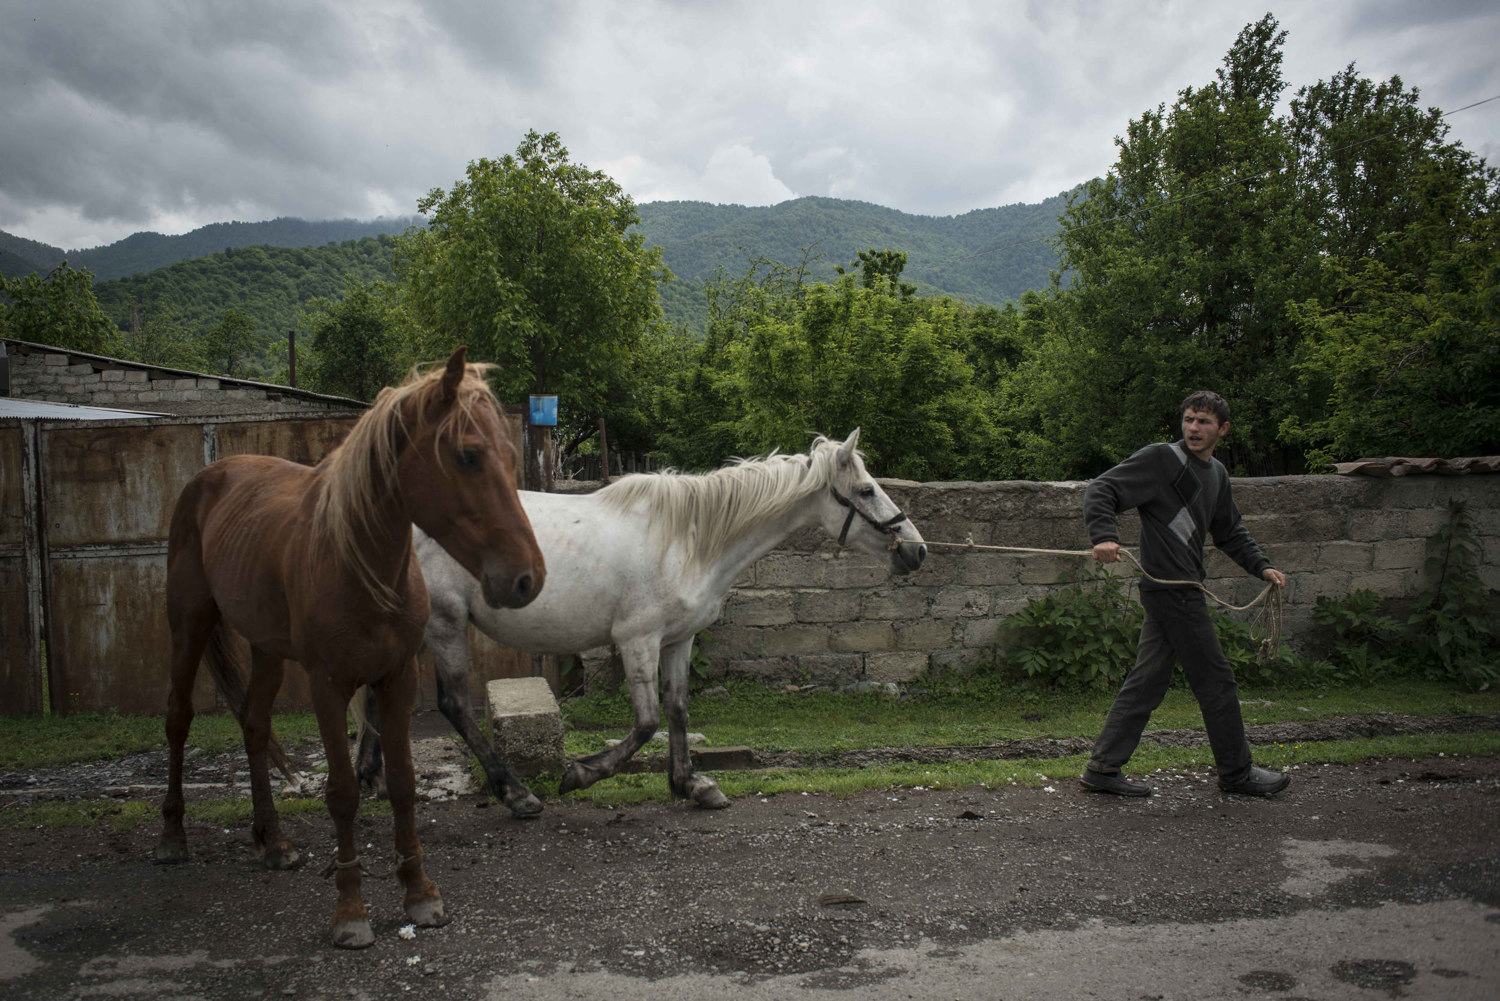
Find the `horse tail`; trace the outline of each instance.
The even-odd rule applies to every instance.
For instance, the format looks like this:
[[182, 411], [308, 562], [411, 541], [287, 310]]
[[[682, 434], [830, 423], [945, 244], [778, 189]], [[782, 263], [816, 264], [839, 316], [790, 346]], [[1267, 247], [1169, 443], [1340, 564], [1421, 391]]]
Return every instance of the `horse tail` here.
[[356, 744], [361, 743], [364, 735], [367, 730], [377, 738], [381, 736], [378, 728], [370, 722], [366, 707], [369, 695], [369, 685], [361, 685], [355, 691], [348, 708], [356, 724]]
[[[214, 680], [216, 688], [243, 729], [246, 698], [245, 685], [239, 659], [229, 642], [226, 628], [222, 621], [214, 627], [204, 651], [203, 661]], [[294, 783], [298, 782], [286, 753], [273, 733], [269, 739], [266, 750], [271, 761], [287, 780]]]

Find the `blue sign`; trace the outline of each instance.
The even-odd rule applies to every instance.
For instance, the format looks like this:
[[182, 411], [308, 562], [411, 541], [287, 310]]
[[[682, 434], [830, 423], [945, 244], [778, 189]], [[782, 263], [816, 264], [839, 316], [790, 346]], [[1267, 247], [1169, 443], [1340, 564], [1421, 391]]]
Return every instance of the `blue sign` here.
[[557, 426], [557, 403], [558, 399], [556, 395], [531, 395], [530, 400], [530, 424], [534, 426]]

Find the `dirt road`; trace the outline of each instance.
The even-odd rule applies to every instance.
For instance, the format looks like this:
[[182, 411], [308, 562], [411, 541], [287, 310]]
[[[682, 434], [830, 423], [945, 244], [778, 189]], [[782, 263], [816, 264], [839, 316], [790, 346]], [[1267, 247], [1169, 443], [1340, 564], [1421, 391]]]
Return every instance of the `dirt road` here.
[[[1269, 802], [1224, 796], [1206, 773], [1155, 775], [1159, 794], [1143, 802], [1100, 797], [1066, 781], [1043, 789], [744, 798], [720, 813], [659, 804], [611, 809], [552, 801], [540, 821], [520, 822], [475, 795], [419, 806], [429, 871], [448, 901], [452, 924], [405, 937], [395, 881], [365, 882], [378, 942], [368, 951], [341, 953], [327, 944], [333, 887], [318, 874], [331, 848], [331, 825], [323, 818], [291, 822], [289, 833], [315, 857], [294, 873], [266, 873], [250, 861], [247, 830], [194, 825], [191, 862], [168, 868], [150, 862], [156, 828], [0, 830], [0, 991], [7, 999], [124, 998], [386, 999], [422, 994], [457, 999], [752, 998], [1197, 999], [1500, 998], [1500, 758], [1433, 759], [1300, 768], [1288, 793]], [[390, 859], [388, 821], [363, 821], [370, 856]]]

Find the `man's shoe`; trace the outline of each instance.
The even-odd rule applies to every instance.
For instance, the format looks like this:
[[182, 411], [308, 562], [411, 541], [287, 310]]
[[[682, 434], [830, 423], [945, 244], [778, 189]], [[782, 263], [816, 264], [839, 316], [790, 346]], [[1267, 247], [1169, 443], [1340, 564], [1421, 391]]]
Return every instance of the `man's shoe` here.
[[1256, 766], [1252, 766], [1249, 772], [1237, 781], [1229, 782], [1220, 779], [1218, 784], [1221, 790], [1225, 792], [1256, 796], [1271, 796], [1284, 790], [1290, 783], [1291, 779], [1288, 774], [1273, 771]]
[[1133, 781], [1119, 773], [1107, 774], [1085, 769], [1080, 778], [1081, 784], [1091, 791], [1108, 793], [1129, 797], [1147, 797], [1154, 791], [1147, 784]]

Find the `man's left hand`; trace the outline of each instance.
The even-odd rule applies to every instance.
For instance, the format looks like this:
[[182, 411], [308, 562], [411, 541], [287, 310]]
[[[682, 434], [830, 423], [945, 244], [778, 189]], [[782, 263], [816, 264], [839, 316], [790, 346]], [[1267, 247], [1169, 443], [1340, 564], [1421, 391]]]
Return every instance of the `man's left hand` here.
[[1279, 589], [1285, 587], [1287, 578], [1283, 573], [1274, 568], [1266, 568], [1261, 575], [1262, 579], [1272, 583]]

